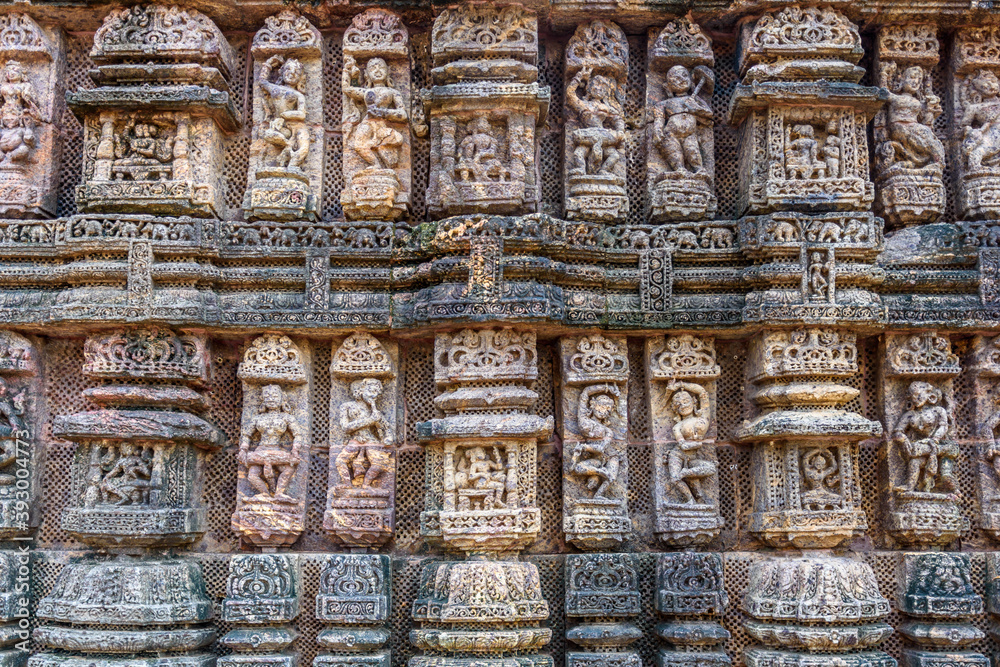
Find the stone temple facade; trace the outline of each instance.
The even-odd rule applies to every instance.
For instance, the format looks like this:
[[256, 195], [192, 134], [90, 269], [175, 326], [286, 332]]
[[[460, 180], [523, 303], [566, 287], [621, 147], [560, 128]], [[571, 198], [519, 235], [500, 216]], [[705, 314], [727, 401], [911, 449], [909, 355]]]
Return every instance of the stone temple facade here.
[[1000, 12], [987, 0], [780, 2], [776, 0], [182, 0], [160, 3], [27, 0], [0, 4], [0, 667], [1000, 667]]

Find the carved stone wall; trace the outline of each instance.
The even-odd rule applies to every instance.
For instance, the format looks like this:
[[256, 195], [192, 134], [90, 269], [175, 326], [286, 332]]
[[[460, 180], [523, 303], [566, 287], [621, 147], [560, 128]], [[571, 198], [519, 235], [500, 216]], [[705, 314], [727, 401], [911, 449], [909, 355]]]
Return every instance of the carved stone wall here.
[[873, 1], [804, 3], [631, 0], [522, 0], [515, 2], [188, 0], [165, 4], [19, 3], [0, 12], [0, 667], [297, 667], [616, 667], [984, 665], [997, 657], [1000, 435], [1000, 22], [987, 3]]

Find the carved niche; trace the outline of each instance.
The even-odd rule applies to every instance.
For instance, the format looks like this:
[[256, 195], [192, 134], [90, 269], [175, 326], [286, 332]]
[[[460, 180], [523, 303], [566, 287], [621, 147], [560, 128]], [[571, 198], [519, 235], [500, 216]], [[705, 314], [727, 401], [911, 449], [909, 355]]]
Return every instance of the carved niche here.
[[237, 375], [242, 380], [243, 404], [238, 460], [237, 507], [232, 519], [233, 530], [256, 546], [271, 547], [292, 545], [304, 529], [310, 445], [309, 385], [311, 357], [306, 343], [297, 344], [284, 334], [268, 333], [254, 340], [247, 349]]
[[[464, 4], [443, 10], [435, 20], [431, 34], [432, 88], [421, 93], [430, 128], [430, 177], [427, 192], [428, 210], [436, 216], [470, 213], [518, 214], [535, 212], [540, 198], [535, 136], [536, 126], [544, 124], [549, 102], [549, 88], [538, 86], [537, 15], [519, 5]], [[489, 44], [488, 58], [482, 46]]]
[[953, 378], [960, 373], [959, 358], [952, 352], [949, 338], [932, 331], [915, 334], [887, 334], [880, 349], [883, 367], [882, 386], [886, 443], [880, 457], [885, 467], [883, 481], [888, 487], [884, 500], [887, 506], [887, 529], [895, 540], [905, 545], [946, 546], [969, 528], [969, 521], [960, 513], [957, 471], [961, 455], [953, 434], [955, 401]]
[[940, 98], [934, 94], [931, 73], [939, 58], [936, 26], [931, 24], [907, 24], [882, 27], [878, 35], [875, 68], [878, 85], [888, 90], [888, 102], [885, 109], [876, 113], [874, 127], [876, 185], [880, 211], [890, 225], [896, 226], [935, 222], [944, 212], [946, 192], [943, 181], [945, 162], [945, 147], [934, 131], [934, 122], [943, 112]]
[[274, 667], [297, 667], [299, 660], [298, 652], [287, 650], [292, 644], [297, 634], [289, 625], [299, 613], [300, 566], [296, 556], [263, 553], [259, 554], [238, 554], [230, 557], [228, 578], [226, 584], [226, 596], [221, 605], [221, 620], [237, 626], [220, 639], [220, 643], [236, 653], [218, 659], [219, 667], [251, 667], [265, 664]]
[[567, 218], [606, 222], [620, 221], [628, 214], [629, 204], [626, 188], [626, 172], [628, 153], [624, 104], [628, 70], [628, 43], [625, 35], [619, 26], [607, 20], [597, 20], [579, 25], [566, 47], [565, 136], [565, 212]]
[[774, 210], [866, 210], [874, 200], [874, 189], [869, 177], [867, 123], [884, 102], [884, 90], [858, 85], [865, 69], [855, 66], [864, 53], [857, 27], [834, 8], [792, 5], [770, 13], [744, 26], [740, 41], [739, 71], [742, 80], [733, 93], [730, 108], [730, 123], [740, 126], [739, 183], [739, 212], [764, 213]]
[[749, 396], [757, 408], [757, 414], [737, 431], [736, 440], [754, 445], [752, 455], [754, 511], [748, 528], [771, 546], [806, 548], [834, 548], [867, 530], [867, 521], [861, 505], [855, 450], [857, 442], [882, 435], [881, 425], [843, 407], [861, 392], [845, 382], [858, 372], [856, 334], [825, 328], [800, 328], [795, 330], [766, 332], [751, 341], [747, 379], [754, 384]]
[[41, 358], [34, 343], [22, 335], [8, 331], [0, 331], [0, 539], [24, 538], [30, 535], [38, 525], [40, 518], [38, 494], [44, 460], [42, 429], [46, 417], [44, 402], [38, 399], [43, 396]]
[[952, 160], [958, 180], [957, 212], [960, 217], [969, 220], [1000, 218], [1000, 26], [984, 25], [960, 29], [955, 35], [951, 55], [952, 135], [951, 150]]
[[214, 23], [202, 13], [173, 6], [149, 4], [113, 10], [95, 35], [91, 58], [97, 66], [90, 74], [98, 87], [69, 93], [67, 101], [84, 126], [83, 183], [76, 190], [77, 206], [84, 213], [143, 213], [180, 216], [215, 217], [226, 216], [223, 162], [223, 133], [235, 132], [241, 124], [228, 88], [235, 61], [230, 45]]
[[341, 194], [341, 203], [347, 219], [395, 220], [407, 215], [411, 200], [410, 71], [408, 32], [398, 16], [384, 9], [372, 8], [356, 16], [343, 37], [344, 60], [342, 73], [343, 109], [343, 166], [345, 186]]
[[601, 554], [573, 554], [566, 557], [565, 577], [566, 599], [565, 614], [568, 619], [583, 618], [583, 622], [567, 630], [566, 638], [578, 647], [566, 652], [566, 667], [641, 667], [642, 662], [638, 653], [627, 648], [642, 637], [642, 630], [633, 622], [640, 613], [640, 600], [637, 556], [633, 554]]
[[391, 652], [387, 647], [390, 635], [387, 625], [391, 608], [391, 559], [385, 555], [329, 555], [320, 576], [319, 592], [316, 598], [315, 616], [318, 620], [333, 623], [335, 627], [323, 629], [317, 636], [317, 643], [324, 650], [314, 660], [313, 667], [388, 667], [391, 663]]
[[198, 414], [207, 409], [206, 399], [198, 390], [205, 387], [209, 376], [209, 359], [203, 334], [177, 333], [164, 328], [142, 327], [92, 335], [85, 341], [83, 375], [108, 382], [85, 390], [84, 395], [100, 409], [54, 418], [53, 435], [78, 443], [71, 471], [71, 500], [62, 515], [62, 528], [84, 543], [96, 546], [169, 546], [194, 542], [206, 529], [206, 509], [197, 505], [202, 485], [201, 470], [205, 453], [217, 450], [225, 442], [225, 434]]
[[65, 108], [64, 82], [65, 78], [64, 38], [61, 30], [41, 27], [25, 13], [0, 14], [0, 61], [5, 63], [0, 74], [0, 180], [0, 216], [15, 218], [50, 217], [56, 214], [58, 175], [61, 153], [58, 128]]
[[715, 413], [716, 380], [720, 374], [712, 338], [683, 335], [647, 338], [645, 348], [647, 391], [653, 439], [653, 498], [655, 518], [654, 531], [666, 545], [681, 546], [705, 544], [718, 534], [725, 521], [719, 516], [718, 497], [718, 462], [715, 449], [716, 428]]
[[983, 599], [973, 590], [971, 560], [969, 554], [940, 552], [936, 553], [908, 553], [900, 555], [896, 575], [898, 589], [897, 606], [905, 620], [897, 629], [906, 640], [902, 650], [902, 662], [909, 667], [934, 667], [944, 662], [955, 667], [988, 667], [991, 663], [983, 654], [968, 649], [985, 638], [985, 633], [969, 621], [984, 612]]
[[972, 395], [975, 413], [975, 422], [978, 426], [976, 434], [976, 467], [979, 496], [978, 524], [981, 529], [996, 540], [1000, 540], [1000, 446], [997, 441], [1000, 430], [1000, 345], [1000, 339], [983, 336], [975, 336], [972, 357], [973, 387]]
[[593, 334], [585, 336], [562, 338], [560, 342], [562, 365], [562, 403], [561, 438], [563, 442], [563, 531], [568, 541], [585, 550], [600, 550], [619, 546], [632, 533], [628, 512], [628, 469], [627, 446], [628, 416], [627, 386], [629, 375], [627, 344], [624, 337]]
[[715, 164], [713, 131], [714, 123], [711, 101], [715, 83], [714, 58], [711, 41], [698, 25], [685, 18], [671, 20], [661, 31], [651, 27], [649, 34], [646, 109], [652, 120], [647, 126], [646, 147], [646, 163], [650, 222], [712, 218], [718, 208], [714, 189]]
[[426, 508], [421, 514], [421, 535], [429, 542], [450, 549], [474, 553], [518, 550], [534, 542], [540, 529], [540, 512], [536, 500], [536, 451], [538, 442], [547, 442], [553, 432], [553, 416], [542, 417], [529, 413], [539, 396], [530, 388], [538, 376], [535, 333], [507, 328], [490, 329], [467, 329], [435, 336], [435, 381], [440, 392], [434, 402], [445, 416], [417, 424], [419, 438], [426, 448]]
[[338, 542], [348, 546], [380, 546], [391, 538], [394, 525], [396, 414], [397, 391], [396, 372], [398, 350], [395, 342], [382, 342], [367, 332], [357, 332], [340, 342], [335, 342], [330, 371], [333, 382], [330, 394], [330, 460], [327, 505], [323, 526]]
[[890, 603], [880, 593], [872, 567], [863, 561], [839, 557], [811, 557], [789, 558], [774, 557], [751, 565], [743, 607], [749, 618], [743, 624], [748, 635], [762, 645], [745, 648], [743, 658], [747, 667], [827, 665], [845, 667], [896, 667], [896, 660], [878, 648], [894, 631], [884, 620], [891, 612]]
[[662, 553], [657, 560], [655, 609], [665, 621], [656, 626], [656, 633], [665, 645], [657, 653], [656, 664], [660, 667], [728, 667], [731, 663], [729, 656], [719, 648], [730, 638], [730, 633], [717, 621], [728, 608], [729, 599], [724, 586], [722, 558], [718, 553]]
[[286, 10], [266, 19], [264, 26], [255, 35], [251, 44], [253, 63], [253, 103], [248, 181], [242, 208], [247, 219], [288, 220], [317, 220], [321, 206], [324, 153], [322, 51], [322, 38], [318, 30], [302, 16], [291, 10]]

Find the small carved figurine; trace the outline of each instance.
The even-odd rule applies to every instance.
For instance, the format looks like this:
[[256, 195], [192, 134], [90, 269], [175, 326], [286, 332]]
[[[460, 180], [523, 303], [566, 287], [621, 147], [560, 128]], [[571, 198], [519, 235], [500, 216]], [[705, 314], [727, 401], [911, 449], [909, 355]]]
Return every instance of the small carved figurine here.
[[382, 392], [382, 382], [376, 378], [364, 378], [351, 382], [350, 395], [354, 399], [340, 406], [340, 424], [348, 439], [344, 447], [336, 457], [335, 463], [342, 482], [371, 489], [378, 477], [389, 470], [391, 456], [388, 449], [393, 443], [393, 434], [388, 422], [375, 404]]
[[682, 502], [689, 504], [702, 504], [707, 502], [702, 486], [703, 482], [717, 474], [717, 465], [711, 461], [698, 456], [709, 428], [710, 412], [709, 396], [707, 390], [699, 384], [688, 382], [675, 382], [667, 385], [666, 390], [672, 393], [671, 404], [677, 420], [671, 430], [678, 447], [670, 450], [667, 456], [668, 478], [682, 497]]
[[306, 98], [301, 89], [303, 81], [303, 65], [298, 59], [272, 55], [262, 66], [259, 77], [260, 90], [264, 100], [266, 128], [260, 134], [267, 147], [267, 159], [272, 166], [301, 172], [309, 151], [310, 141], [310, 131], [306, 124]]
[[[275, 502], [296, 503], [300, 501], [285, 494], [298, 466], [302, 461], [301, 450], [304, 445], [304, 435], [285, 401], [284, 393], [280, 385], [264, 385], [261, 391], [261, 410], [255, 418], [244, 426], [241, 436], [238, 460], [247, 466], [247, 482], [258, 492], [257, 497], [271, 497]], [[259, 434], [259, 442], [254, 450], [250, 452], [251, 440], [255, 434]], [[292, 438], [291, 451], [286, 450], [283, 444], [288, 435]]]
[[897, 491], [910, 492], [918, 490], [926, 493], [955, 491], [957, 483], [952, 470], [959, 453], [957, 446], [946, 439], [949, 428], [950, 417], [945, 407], [941, 405], [943, 398], [941, 390], [926, 382], [916, 381], [909, 384], [909, 406], [897, 423], [893, 431], [893, 439], [898, 445], [907, 467], [907, 476], [903, 484], [897, 487]]
[[587, 478], [586, 487], [593, 492], [593, 498], [605, 497], [609, 485], [616, 480], [619, 464], [618, 457], [611, 452], [611, 443], [615, 436], [615, 432], [611, 422], [615, 415], [619, 411], [620, 391], [616, 385], [592, 385], [584, 388], [580, 395], [578, 409], [578, 422], [580, 431], [587, 438], [575, 444], [571, 456], [571, 472], [576, 475]]
[[672, 172], [702, 173], [705, 169], [704, 151], [706, 147], [702, 145], [700, 128], [712, 126], [713, 114], [710, 101], [715, 77], [707, 66], [699, 66], [690, 70], [682, 65], [675, 65], [668, 70], [664, 83], [665, 99], [653, 108], [654, 144], [660, 151]]

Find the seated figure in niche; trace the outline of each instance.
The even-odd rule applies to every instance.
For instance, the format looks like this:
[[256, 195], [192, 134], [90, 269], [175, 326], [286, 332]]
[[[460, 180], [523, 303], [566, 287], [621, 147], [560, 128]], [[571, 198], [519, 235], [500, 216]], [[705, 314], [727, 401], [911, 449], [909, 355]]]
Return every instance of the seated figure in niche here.
[[671, 403], [675, 421], [671, 432], [678, 445], [669, 451], [667, 457], [668, 480], [679, 494], [684, 504], [704, 504], [709, 502], [702, 485], [717, 474], [717, 466], [713, 461], [698, 457], [709, 428], [710, 412], [709, 394], [705, 388], [695, 383], [671, 382], [667, 387], [667, 392], [672, 392]]
[[1000, 166], [1000, 78], [991, 70], [984, 69], [978, 71], [960, 89], [964, 112], [959, 124], [964, 130], [962, 149], [969, 172]]
[[703, 128], [712, 127], [713, 115], [710, 101], [714, 78], [710, 69], [703, 66], [694, 68], [694, 75], [699, 80], [693, 84], [691, 71], [683, 65], [675, 65], [668, 70], [664, 83], [665, 99], [653, 108], [653, 142], [661, 153], [671, 172], [701, 173], [705, 171], [704, 149], [701, 136]]
[[798, 124], [794, 126], [786, 125], [785, 152], [785, 171], [788, 179], [801, 179], [824, 178], [827, 166], [825, 162], [819, 160], [820, 143], [815, 137], [815, 128], [808, 124]]
[[571, 456], [570, 473], [585, 479], [584, 486], [593, 493], [594, 498], [607, 497], [608, 488], [616, 480], [620, 464], [619, 459], [612, 450], [615, 433], [613, 422], [618, 412], [621, 395], [618, 387], [614, 385], [589, 385], [582, 390], [578, 405], [578, 426], [585, 439], [574, 444]]
[[402, 95], [392, 86], [386, 61], [381, 58], [371, 58], [365, 66], [363, 83], [359, 81], [362, 73], [352, 56], [348, 55], [344, 57], [344, 65], [342, 86], [344, 95], [351, 101], [352, 110], [345, 123], [349, 125], [348, 143], [369, 168], [380, 169], [391, 169], [397, 166], [405, 137], [391, 123], [405, 123], [408, 118]]
[[[258, 414], [243, 427], [237, 461], [247, 467], [246, 481], [256, 492], [255, 499], [286, 503], [298, 503], [296, 499], [287, 495], [287, 490], [302, 459], [301, 451], [305, 444], [303, 429], [293, 415], [280, 385], [265, 385], [261, 391], [261, 408]], [[256, 434], [259, 438], [257, 446], [251, 451], [251, 441]], [[292, 441], [290, 451], [286, 450], [284, 443], [290, 437]]]
[[345, 434], [346, 443], [334, 460], [342, 485], [371, 489], [379, 477], [390, 469], [390, 455], [388, 448], [393, 444], [393, 436], [388, 421], [377, 407], [376, 402], [382, 392], [382, 382], [376, 378], [362, 378], [352, 382], [349, 389], [352, 400], [340, 405], [340, 424]]
[[843, 497], [836, 491], [839, 487], [840, 482], [838, 474], [839, 467], [834, 452], [825, 448], [814, 448], [806, 451], [801, 457], [801, 471], [804, 487], [801, 493], [801, 500], [802, 508], [809, 511], [829, 511], [839, 509], [843, 506]]
[[115, 168], [117, 176], [121, 178], [127, 174], [137, 181], [149, 180], [154, 174], [162, 178], [168, 177], [171, 172], [171, 167], [174, 157], [174, 146], [175, 138], [164, 132], [167, 128], [164, 122], [155, 120], [140, 121], [134, 116], [130, 116], [122, 131], [114, 136], [114, 153], [116, 160]]
[[478, 115], [468, 125], [468, 133], [459, 144], [459, 160], [455, 170], [459, 180], [479, 182], [505, 182], [510, 180], [511, 174], [499, 157], [500, 151], [499, 143], [492, 133], [492, 127], [486, 115]]
[[36, 145], [36, 138], [34, 128], [36, 122], [41, 122], [42, 118], [34, 88], [27, 78], [20, 63], [16, 61], [8, 61], [0, 75], [0, 97], [2, 104], [0, 113], [0, 163], [16, 163], [25, 161]]
[[106, 504], [123, 505], [146, 505], [149, 501], [149, 492], [152, 476], [152, 463], [145, 450], [128, 442], [121, 442], [118, 447], [117, 457], [113, 448], [110, 450], [102, 462], [107, 472], [100, 481], [99, 488], [102, 502]]
[[[574, 144], [572, 161], [568, 170], [568, 175], [614, 175], [622, 159], [620, 147], [625, 137], [624, 110], [618, 83], [610, 77], [602, 74], [594, 74], [591, 67], [584, 67], [573, 77], [566, 90], [567, 105], [577, 114], [581, 128], [572, 132], [571, 140]], [[580, 95], [581, 87], [585, 92]]]
[[887, 113], [889, 140], [880, 150], [889, 164], [898, 164], [909, 169], [922, 168], [929, 165], [943, 168], [945, 161], [945, 147], [933, 131], [933, 123], [943, 112], [940, 99], [932, 93], [930, 78], [918, 64], [905, 69], [894, 85], [891, 85], [896, 73], [896, 64], [890, 61], [883, 68], [882, 85], [889, 89]]
[[945, 493], [954, 491], [957, 487], [957, 481], [954, 476], [954, 466], [959, 453], [957, 445], [947, 440], [951, 416], [942, 404], [943, 398], [941, 390], [927, 382], [917, 381], [909, 385], [909, 400], [906, 410], [897, 423], [893, 431], [893, 441], [898, 445], [900, 455], [906, 465], [906, 480], [895, 489], [901, 492]]
[[[272, 166], [293, 171], [301, 171], [308, 154], [311, 140], [309, 128], [305, 124], [307, 105], [306, 96], [300, 91], [304, 81], [304, 68], [299, 60], [292, 58], [285, 60], [280, 56], [272, 56], [261, 67], [259, 82], [263, 103], [266, 126], [262, 130], [260, 136], [267, 146], [267, 158]], [[275, 67], [278, 73], [274, 78]]]
[[459, 462], [455, 475], [455, 489], [475, 491], [481, 499], [482, 507], [473, 507], [468, 494], [460, 494], [458, 510], [483, 509], [481, 510], [503, 509], [505, 505], [504, 493], [506, 486], [506, 473], [499, 450], [494, 446], [492, 459], [484, 447], [474, 446], [465, 450]]

